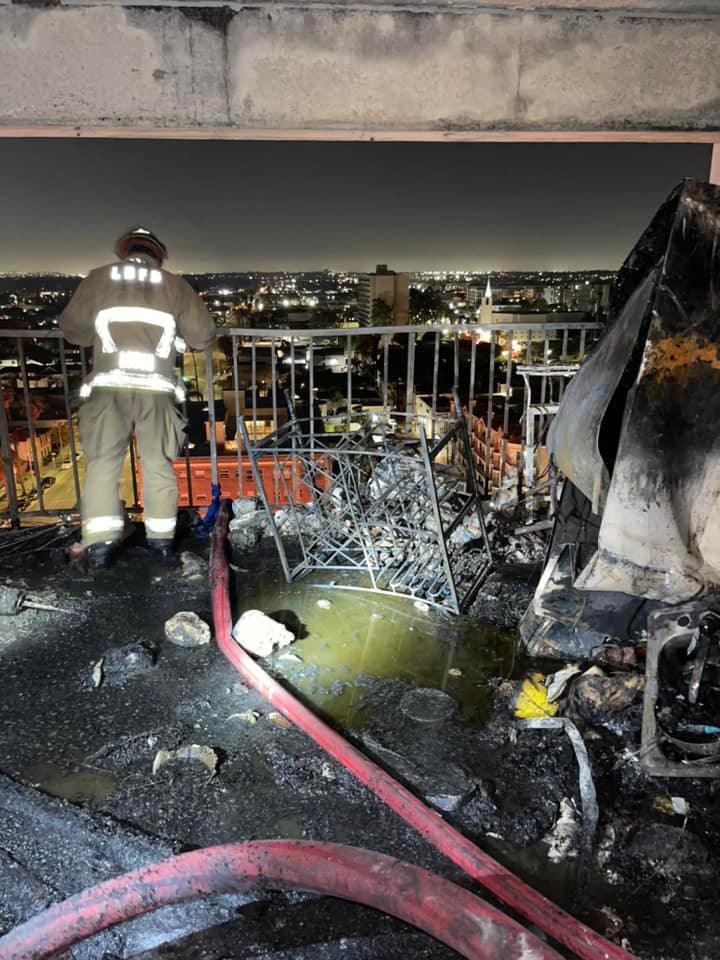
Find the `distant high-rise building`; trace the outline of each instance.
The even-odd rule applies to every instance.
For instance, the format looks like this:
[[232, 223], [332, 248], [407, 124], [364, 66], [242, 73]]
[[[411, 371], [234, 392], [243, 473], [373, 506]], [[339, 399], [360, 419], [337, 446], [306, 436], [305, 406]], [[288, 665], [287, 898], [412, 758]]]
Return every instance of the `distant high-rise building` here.
[[375, 272], [360, 277], [358, 285], [358, 295], [359, 313], [361, 321], [369, 325], [377, 321], [373, 317], [375, 300], [382, 300], [392, 311], [389, 322], [396, 325], [403, 325], [408, 323], [409, 310], [409, 275], [389, 270], [386, 264], [378, 264]]
[[607, 315], [611, 298], [612, 286], [612, 281], [608, 280], [604, 280], [594, 284], [593, 303], [593, 312], [597, 314]]
[[466, 301], [470, 307], [478, 307], [482, 299], [483, 292], [482, 288], [476, 285], [471, 285], [466, 288], [465, 295]]
[[557, 285], [548, 286], [544, 287], [542, 296], [548, 305], [552, 306], [561, 304], [561, 290], [560, 286], [556, 284]]

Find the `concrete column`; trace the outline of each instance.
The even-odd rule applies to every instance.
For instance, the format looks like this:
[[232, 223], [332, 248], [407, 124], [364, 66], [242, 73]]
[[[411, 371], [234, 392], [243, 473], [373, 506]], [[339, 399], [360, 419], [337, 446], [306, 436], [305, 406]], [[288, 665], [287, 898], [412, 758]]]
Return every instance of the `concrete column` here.
[[715, 142], [712, 147], [709, 178], [709, 182], [713, 184], [720, 185], [720, 142]]

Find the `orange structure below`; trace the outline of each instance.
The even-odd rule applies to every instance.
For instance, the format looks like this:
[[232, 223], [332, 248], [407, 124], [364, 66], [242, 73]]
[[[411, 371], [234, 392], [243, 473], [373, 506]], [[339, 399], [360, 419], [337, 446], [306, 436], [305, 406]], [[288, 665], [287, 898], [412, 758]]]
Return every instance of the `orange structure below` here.
[[[288, 504], [287, 490], [295, 503], [311, 503], [311, 493], [303, 481], [301, 461], [295, 460], [294, 467], [289, 457], [277, 465], [272, 457], [259, 459], [259, 467], [265, 492], [270, 503], [279, 506]], [[211, 457], [193, 456], [187, 461], [183, 458], [175, 460], [173, 464], [178, 483], [178, 507], [206, 507], [212, 502], [211, 481]], [[218, 478], [223, 498], [254, 497], [259, 495], [249, 457], [245, 456], [241, 460], [240, 483], [238, 477], [238, 462], [236, 456], [218, 456]], [[142, 478], [139, 460], [135, 459], [139, 502], [142, 503]]]

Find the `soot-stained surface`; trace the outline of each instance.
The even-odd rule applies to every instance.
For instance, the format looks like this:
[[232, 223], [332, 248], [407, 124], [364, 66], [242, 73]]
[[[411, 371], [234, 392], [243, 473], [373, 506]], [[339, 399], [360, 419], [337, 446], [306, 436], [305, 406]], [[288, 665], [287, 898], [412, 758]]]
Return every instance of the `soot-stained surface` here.
[[[65, 799], [69, 817], [77, 806], [152, 840], [142, 854], [118, 861], [107, 857], [108, 871], [45, 869], [47, 858], [73, 856], [72, 850], [56, 850], [51, 829], [40, 832], [30, 849], [20, 850], [12, 836], [4, 836], [12, 868], [0, 860], [8, 906], [0, 912], [0, 925], [6, 929], [18, 920], [16, 883], [29, 891], [26, 909], [76, 891], [110, 874], [192, 847], [262, 838], [308, 838], [342, 842], [382, 850], [458, 879], [459, 874], [295, 728], [279, 727], [269, 720], [269, 705], [245, 687], [214, 644], [192, 648], [175, 647], [164, 638], [163, 622], [180, 609], [192, 610], [211, 623], [206, 567], [207, 547], [194, 545], [200, 574], [183, 577], [181, 569], [168, 570], [138, 547], [126, 553], [112, 569], [91, 575], [70, 574], [60, 552], [22, 562], [0, 572], [37, 596], [71, 612], [65, 614], [28, 611], [0, 623], [0, 657], [4, 690], [0, 703], [0, 769], [12, 780]], [[300, 906], [307, 898], [268, 894], [250, 923], [242, 910], [229, 930], [216, 931], [208, 942], [226, 940], [221, 956], [387, 956], [396, 950], [418, 956], [443, 958], [455, 955], [428, 937], [370, 911], [348, 905]], [[220, 759], [216, 775], [198, 762], [173, 760], [152, 774], [156, 751], [194, 743], [212, 746]], [[216, 956], [198, 937], [196, 947], [186, 940], [164, 948], [161, 956]], [[111, 944], [118, 956], [134, 956], [138, 941], [129, 939]], [[94, 666], [102, 660], [102, 682], [97, 687]], [[96, 944], [86, 956], [103, 956], [106, 948]], [[7, 816], [9, 801], [0, 799]]]
[[[176, 647], [164, 638], [164, 621], [180, 610], [194, 611], [210, 624], [206, 544], [193, 542], [177, 569], [167, 569], [139, 548], [129, 549], [112, 569], [92, 575], [70, 573], [60, 551], [17, 557], [0, 569], [0, 577], [67, 612], [28, 611], [0, 621], [0, 770], [6, 779], [0, 783], [0, 925], [5, 929], [44, 904], [127, 868], [193, 847], [263, 838], [302, 838], [335, 841], [381, 850], [467, 884], [462, 875], [295, 728], [277, 725], [267, 704], [242, 683], [214, 645]], [[346, 731], [348, 736], [460, 829], [531, 883], [619, 942], [624, 939], [641, 960], [707, 960], [718, 955], [719, 932], [712, 899], [720, 841], [720, 816], [713, 782], [650, 780], [638, 764], [640, 706], [637, 700], [610, 718], [576, 717], [587, 745], [601, 805], [594, 858], [585, 872], [576, 856], [555, 863], [548, 859], [549, 842], [564, 804], [582, 818], [574, 753], [562, 732], [518, 731], [511, 720], [512, 680], [528, 667], [514, 662], [514, 633], [472, 618], [450, 618], [406, 604], [308, 585], [284, 585], [270, 544], [233, 558], [235, 611], [256, 607], [294, 624], [301, 639], [263, 664]], [[204, 958], [372, 958], [406, 956], [442, 959], [455, 955], [431, 939], [373, 911], [307, 895], [260, 892], [181, 928], [169, 921], [90, 946], [82, 957]], [[193, 744], [211, 747], [218, 758], [215, 774], [196, 760], [171, 760], [153, 773], [155, 754]], [[17, 789], [28, 791], [25, 815], [37, 824], [22, 843], [9, 827]], [[57, 825], [67, 821], [64, 850], [73, 869], [59, 869]], [[667, 801], [672, 795], [687, 800], [687, 816], [674, 815]]]

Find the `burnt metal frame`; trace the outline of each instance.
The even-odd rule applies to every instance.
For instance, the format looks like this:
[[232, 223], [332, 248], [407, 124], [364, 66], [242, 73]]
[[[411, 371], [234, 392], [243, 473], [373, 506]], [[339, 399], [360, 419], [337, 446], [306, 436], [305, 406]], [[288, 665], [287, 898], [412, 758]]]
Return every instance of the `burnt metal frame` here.
[[[409, 597], [457, 614], [465, 611], [492, 566], [492, 555], [481, 508], [477, 479], [472, 463], [466, 424], [456, 395], [454, 419], [431, 418], [431, 437], [417, 416], [399, 413], [370, 419], [356, 431], [337, 433], [310, 432], [312, 421], [296, 418], [292, 405], [290, 422], [254, 444], [242, 419], [240, 423], [243, 440], [288, 583], [318, 571], [342, 571], [367, 576], [370, 586], [351, 583], [332, 586]], [[259, 459], [273, 457], [274, 474], [287, 506], [287, 523], [300, 548], [302, 559], [291, 567], [280, 528], [261, 476]], [[477, 519], [479, 535], [463, 545], [452, 536], [473, 513]], [[298, 472], [312, 500], [306, 507], [296, 501]], [[449, 464], [438, 461], [444, 450], [449, 452]], [[461, 567], [470, 565], [470, 577], [461, 577]]]
[[[536, 482], [535, 478], [537, 449], [536, 444], [535, 417], [541, 418], [547, 423], [549, 419], [557, 414], [564, 390], [563, 379], [571, 379], [580, 368], [580, 364], [550, 364], [546, 359], [543, 363], [518, 365], [515, 371], [522, 376], [525, 386], [525, 408], [521, 419], [522, 431], [524, 481], [528, 488], [532, 488]], [[541, 395], [539, 401], [533, 401], [530, 377], [537, 377], [541, 379]], [[552, 397], [552, 379], [557, 379], [560, 384], [558, 398]], [[547, 396], [548, 384], [551, 394], [549, 398]], [[568, 345], [564, 342], [564, 352]]]
[[697, 756], [684, 762], [676, 761], [667, 757], [661, 748], [664, 742], [681, 746], [679, 741], [662, 731], [655, 715], [655, 709], [659, 691], [659, 665], [663, 649], [668, 645], [689, 646], [696, 634], [707, 608], [696, 603], [655, 612], [648, 617], [648, 637], [643, 708], [640, 761], [643, 767], [649, 775], [665, 777], [720, 778], [720, 750], [715, 744], [709, 745], [705, 756]]

